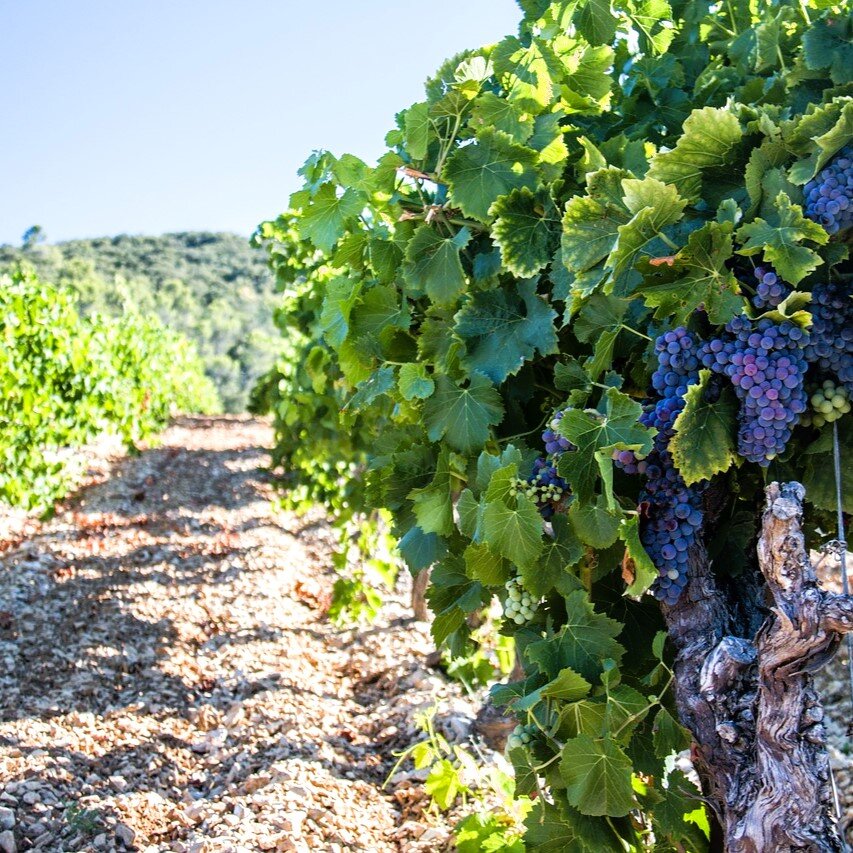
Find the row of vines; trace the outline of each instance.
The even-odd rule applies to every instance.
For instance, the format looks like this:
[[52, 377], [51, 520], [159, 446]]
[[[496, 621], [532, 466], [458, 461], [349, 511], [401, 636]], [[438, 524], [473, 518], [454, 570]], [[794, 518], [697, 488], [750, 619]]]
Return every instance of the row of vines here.
[[0, 497], [5, 503], [45, 512], [68, 490], [74, 470], [75, 450], [103, 432], [116, 433], [129, 448], [160, 430], [175, 411], [211, 412], [218, 409], [217, 393], [204, 373], [196, 352], [185, 339], [167, 330], [160, 322], [130, 312], [119, 318], [80, 317], [70, 293], [23, 273], [0, 278]]
[[[813, 577], [782, 583], [758, 543], [767, 488], [766, 534], [799, 518], [803, 491], [770, 483], [795, 480], [805, 484], [805, 543], [815, 549], [836, 534], [836, 511], [853, 512], [853, 478], [836, 479], [835, 450], [847, 467], [853, 457], [853, 308], [848, 240], [853, 219], [853, 21], [849, 7], [824, 0], [554, 0], [523, 0], [519, 34], [450, 59], [426, 84], [425, 98], [401, 111], [375, 167], [350, 154], [313, 153], [285, 214], [260, 226], [254, 240], [267, 248], [284, 297], [277, 319], [287, 344], [278, 365], [255, 390], [254, 407], [276, 414], [276, 458], [295, 497], [330, 504], [351, 532], [354, 520], [373, 532], [387, 519], [402, 558], [414, 574], [429, 570], [433, 638], [458, 655], [471, 648], [472, 615], [500, 600], [503, 634], [514, 638], [523, 678], [494, 686], [491, 700], [519, 717], [509, 748], [517, 798], [531, 798], [520, 849], [551, 851], [706, 850], [838, 850], [816, 697], [806, 671], [853, 626], [853, 607], [824, 624]], [[770, 598], [797, 624], [793, 588], [818, 604], [785, 672], [795, 709], [766, 687], [776, 675], [763, 656], [778, 633]], [[783, 793], [770, 785], [759, 745], [770, 712], [795, 715], [779, 750], [810, 746], [798, 759], [817, 774]], [[701, 791], [673, 760], [690, 742]], [[708, 682], [708, 668], [731, 676], [725, 687]], [[797, 526], [784, 542], [800, 542], [800, 570], [807, 562]]]

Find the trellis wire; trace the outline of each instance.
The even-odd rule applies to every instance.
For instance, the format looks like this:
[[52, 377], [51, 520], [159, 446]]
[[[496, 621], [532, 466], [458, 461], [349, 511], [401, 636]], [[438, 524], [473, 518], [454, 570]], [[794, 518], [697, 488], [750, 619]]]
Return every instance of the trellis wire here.
[[[837, 419], [833, 424], [833, 454], [837, 509], [837, 525], [838, 551], [842, 584], [842, 591], [844, 595], [849, 595], [849, 585], [846, 566], [846, 542], [843, 513], [841, 458]], [[851, 704], [853, 708], [853, 634], [848, 633], [846, 637], [848, 657], [848, 670]]]
[[[837, 527], [837, 542], [843, 593], [849, 596], [849, 585], [846, 567], [846, 539], [843, 514], [841, 458], [837, 419], [833, 424], [833, 458], [836, 493]], [[846, 840], [846, 827], [834, 775], [830, 767], [830, 775], [841, 837], [844, 851], [848, 853], [851, 849]], [[847, 633], [846, 638], [848, 657], [848, 672], [851, 701], [853, 707], [853, 634]]]

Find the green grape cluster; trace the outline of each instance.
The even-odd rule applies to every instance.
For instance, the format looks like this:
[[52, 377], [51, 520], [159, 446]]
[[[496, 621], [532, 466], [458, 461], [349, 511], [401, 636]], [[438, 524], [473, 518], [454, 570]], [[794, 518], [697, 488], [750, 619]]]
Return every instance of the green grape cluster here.
[[539, 606], [537, 601], [526, 591], [517, 578], [512, 578], [505, 585], [507, 592], [507, 598], [504, 605], [504, 614], [506, 618], [519, 625], [529, 622], [535, 614]]
[[828, 423], [832, 423], [851, 411], [851, 403], [846, 388], [836, 385], [833, 380], [828, 379], [823, 382], [822, 387], [813, 393], [810, 399], [812, 412], [806, 412], [801, 420], [804, 425], [811, 425], [819, 428]]
[[566, 491], [565, 487], [558, 482], [547, 482], [544, 477], [536, 477], [528, 481], [517, 477], [511, 484], [509, 492], [512, 497], [523, 495], [539, 505], [559, 502]]
[[535, 726], [517, 725], [510, 734], [507, 740], [507, 750], [525, 747], [530, 745], [534, 738], [536, 731]]

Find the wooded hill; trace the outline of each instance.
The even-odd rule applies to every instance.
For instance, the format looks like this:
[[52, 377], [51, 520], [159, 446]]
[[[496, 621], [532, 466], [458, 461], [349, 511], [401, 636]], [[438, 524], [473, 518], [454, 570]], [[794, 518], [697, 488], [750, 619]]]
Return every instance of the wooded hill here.
[[186, 232], [156, 236], [121, 236], [67, 241], [54, 244], [31, 242], [21, 247], [0, 246], [0, 271], [10, 271], [20, 265], [33, 267], [42, 279], [70, 288], [78, 294], [82, 314], [101, 312], [116, 316], [129, 307], [158, 316], [164, 323], [196, 343], [207, 373], [216, 385], [226, 411], [243, 411], [249, 392], [257, 377], [268, 369], [281, 342], [273, 322], [274, 282], [263, 253], [250, 247], [245, 237], [227, 233]]

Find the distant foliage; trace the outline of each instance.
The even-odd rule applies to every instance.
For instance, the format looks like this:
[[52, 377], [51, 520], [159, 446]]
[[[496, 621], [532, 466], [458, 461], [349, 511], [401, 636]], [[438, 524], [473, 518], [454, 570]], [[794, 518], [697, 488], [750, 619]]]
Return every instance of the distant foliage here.
[[21, 268], [35, 270], [41, 278], [72, 290], [78, 295], [80, 312], [86, 316], [97, 312], [117, 317], [131, 310], [143, 315], [157, 317], [162, 323], [193, 341], [227, 411], [244, 411], [252, 384], [271, 366], [279, 345], [272, 315], [276, 302], [272, 279], [262, 253], [250, 247], [246, 239], [239, 235], [198, 232], [171, 234], [154, 237], [124, 235], [46, 245], [41, 229], [35, 226], [25, 236], [23, 248], [0, 246], [0, 272]]
[[68, 465], [74, 449], [104, 431], [115, 431], [130, 448], [163, 427], [170, 415], [180, 411], [211, 412], [218, 410], [218, 397], [193, 346], [157, 321], [131, 312], [117, 319], [94, 315], [85, 319], [78, 314], [74, 295], [65, 289], [53, 287], [30, 275], [0, 276], [0, 498], [6, 503], [44, 511], [68, 489]]

